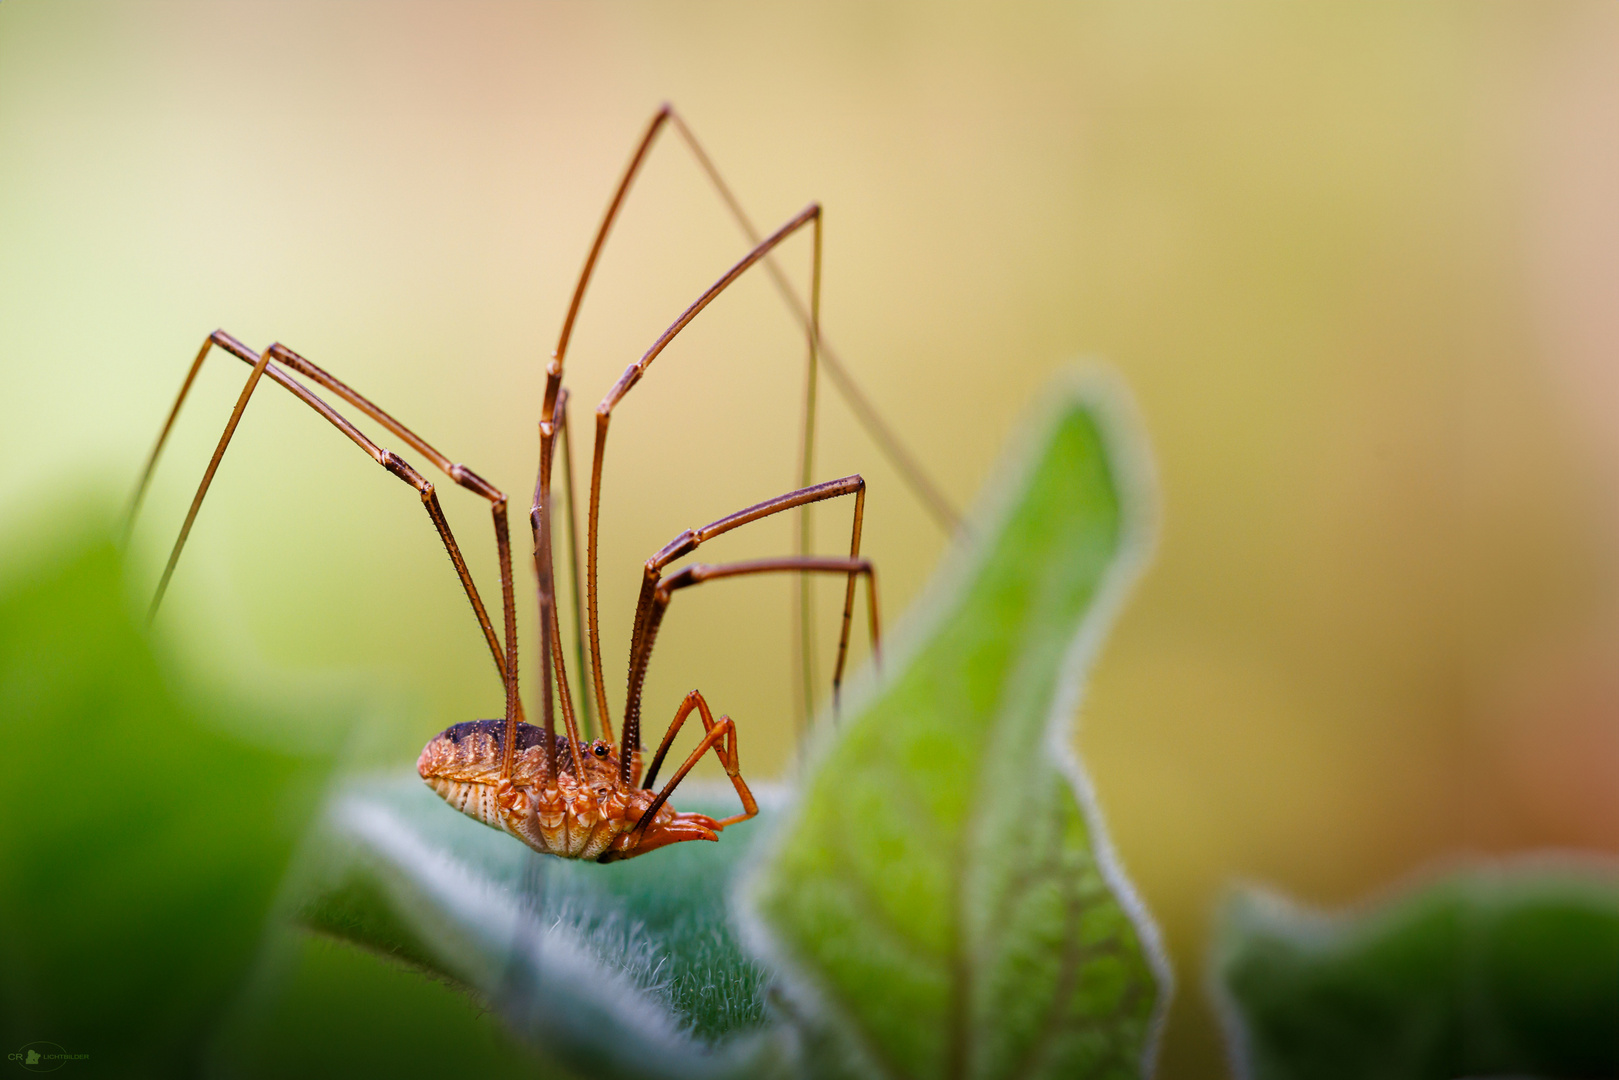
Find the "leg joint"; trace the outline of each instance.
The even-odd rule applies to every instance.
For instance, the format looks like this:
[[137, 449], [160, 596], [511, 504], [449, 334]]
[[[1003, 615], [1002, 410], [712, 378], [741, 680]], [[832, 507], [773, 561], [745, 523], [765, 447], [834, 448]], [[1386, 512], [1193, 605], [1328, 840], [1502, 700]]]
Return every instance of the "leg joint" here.
[[415, 487], [422, 495], [424, 501], [432, 495], [433, 486], [411, 466], [391, 450], [383, 450], [381, 463], [389, 472]]
[[506, 499], [501, 491], [467, 467], [458, 463], [452, 465], [447, 471], [453, 480], [459, 485], [484, 497], [492, 502], [505, 503]]
[[645, 565], [645, 574], [648, 581], [655, 580], [662, 568], [674, 560], [697, 549], [701, 542], [696, 532], [691, 529], [687, 529], [649, 559]]

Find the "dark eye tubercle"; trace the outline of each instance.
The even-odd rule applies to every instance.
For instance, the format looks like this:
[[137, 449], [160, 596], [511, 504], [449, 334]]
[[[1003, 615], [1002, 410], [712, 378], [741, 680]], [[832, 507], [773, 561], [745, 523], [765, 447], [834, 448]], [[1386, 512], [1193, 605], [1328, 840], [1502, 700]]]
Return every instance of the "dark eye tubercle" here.
[[599, 758], [605, 758], [608, 754], [608, 749], [605, 744], [598, 742], [593, 746], [592, 753]]

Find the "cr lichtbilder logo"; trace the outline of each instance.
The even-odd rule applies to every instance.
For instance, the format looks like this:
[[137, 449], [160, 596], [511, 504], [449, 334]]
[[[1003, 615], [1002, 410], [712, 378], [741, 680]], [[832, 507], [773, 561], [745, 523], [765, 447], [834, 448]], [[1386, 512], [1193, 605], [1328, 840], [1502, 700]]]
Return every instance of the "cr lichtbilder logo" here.
[[70, 1053], [57, 1043], [45, 1041], [35, 1041], [24, 1045], [15, 1052], [7, 1055], [8, 1060], [16, 1063], [26, 1070], [36, 1072], [50, 1072], [61, 1068], [70, 1061], [80, 1061], [89, 1059], [88, 1053]]

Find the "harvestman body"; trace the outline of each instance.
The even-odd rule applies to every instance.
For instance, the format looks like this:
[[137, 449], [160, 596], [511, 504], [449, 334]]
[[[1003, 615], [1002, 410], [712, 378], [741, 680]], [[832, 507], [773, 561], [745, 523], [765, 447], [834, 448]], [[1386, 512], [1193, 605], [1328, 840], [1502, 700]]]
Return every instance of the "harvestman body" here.
[[[640, 702], [653, 644], [674, 591], [724, 577], [780, 572], [841, 574], [847, 581], [833, 687], [835, 701], [848, 649], [857, 578], [865, 578], [873, 650], [880, 639], [873, 567], [860, 553], [865, 484], [859, 475], [810, 485], [816, 369], [822, 359], [859, 418], [941, 523], [953, 528], [955, 516], [890, 434], [822, 343], [818, 326], [821, 208], [813, 203], [768, 237], [760, 238], [679, 115], [666, 105], [654, 115], [615, 191], [579, 278], [547, 375], [541, 414], [539, 471], [530, 517], [539, 606], [542, 726], [525, 723], [518, 690], [515, 603], [506, 495], [471, 470], [450, 460], [379, 407], [327, 372], [278, 343], [257, 354], [222, 330], [209, 335], [191, 366], [138, 484], [130, 512], [133, 519], [172, 426], [204, 360], [216, 346], [252, 367], [185, 519], [151, 605], [155, 614], [207, 490], [256, 385], [266, 375], [320, 414], [383, 467], [416, 489], [459, 577], [493, 657], [505, 694], [505, 717], [455, 724], [430, 740], [418, 759], [418, 772], [431, 788], [458, 810], [517, 837], [539, 852], [605, 862], [628, 858], [677, 842], [716, 839], [720, 830], [756, 815], [758, 807], [739, 771], [735, 724], [727, 715], [715, 719], [701, 693], [687, 694], [643, 777]], [[612, 411], [674, 337], [738, 277], [762, 261], [807, 331], [809, 355], [801, 488], [680, 535], [646, 561], [630, 644], [626, 703], [616, 748], [603, 680], [597, 611], [598, 524], [604, 456]], [[680, 133], [753, 244], [751, 251], [699, 297], [615, 383], [597, 408], [585, 548], [585, 628], [575, 616], [581, 670], [587, 643], [592, 686], [581, 698], [587, 725], [594, 713], [603, 737], [582, 739], [570, 691], [557, 609], [552, 541], [553, 459], [560, 440], [576, 599], [579, 588], [563, 365], [575, 320], [608, 233], [658, 133], [668, 124]], [[498, 637], [429, 481], [395, 453], [377, 445], [310, 389], [305, 379], [338, 397], [390, 432], [459, 485], [487, 499], [492, 511], [502, 594], [503, 635]], [[691, 564], [664, 576], [664, 569], [711, 538], [791, 508], [800, 510], [799, 551], [796, 555], [719, 565]], [[740, 797], [743, 812], [724, 819], [676, 811], [667, 800], [692, 767], [712, 749]], [[810, 556], [807, 506], [846, 495], [854, 499], [848, 556]], [[806, 313], [769, 254], [804, 226], [812, 226], [814, 248], [810, 308]], [[652, 787], [674, 738], [693, 711], [702, 723], [705, 735], [660, 791]], [[807, 592], [800, 592], [800, 645], [809, 655]], [[553, 686], [565, 731], [556, 732]]]

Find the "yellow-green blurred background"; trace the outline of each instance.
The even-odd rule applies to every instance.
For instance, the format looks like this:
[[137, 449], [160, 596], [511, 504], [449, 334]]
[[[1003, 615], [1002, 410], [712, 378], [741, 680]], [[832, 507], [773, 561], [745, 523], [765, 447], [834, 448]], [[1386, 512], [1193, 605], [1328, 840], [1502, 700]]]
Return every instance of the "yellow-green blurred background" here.
[[[534, 471], [540, 374], [597, 219], [643, 125], [661, 100], [677, 103], [759, 223], [773, 226], [813, 199], [825, 204], [825, 332], [954, 503], [966, 507], [1019, 419], [1056, 369], [1092, 357], [1120, 371], [1136, 397], [1161, 479], [1162, 529], [1156, 558], [1094, 671], [1078, 737], [1121, 857], [1164, 929], [1180, 983], [1162, 1060], [1166, 1077], [1219, 1075], [1218, 1037], [1201, 992], [1201, 958], [1214, 903], [1233, 879], [1262, 879], [1314, 903], [1341, 904], [1455, 853], [1619, 844], [1619, 14], [1607, 3], [1005, 4], [67, 3], [0, 0], [0, 518], [16, 559], [32, 526], [96, 493], [123, 499], [196, 346], [217, 326], [260, 348], [277, 339], [326, 366], [512, 495], [519, 535]], [[333, 683], [377, 703], [355, 759], [406, 763], [437, 728], [500, 710], [492, 664], [414, 494], [268, 386], [252, 406], [199, 521], [161, 619], [197, 668], [265, 689]], [[744, 282], [689, 330], [616, 413], [603, 512], [602, 591], [612, 701], [642, 560], [676, 533], [793, 486], [803, 340], [763, 278]], [[745, 246], [685, 151], [669, 139], [657, 150], [616, 232], [577, 333], [569, 370], [580, 413]], [[738, 719], [748, 773], [780, 775], [792, 754], [787, 582], [732, 582], [682, 595], [661, 638], [646, 705], [658, 719], [693, 685]], [[891, 623], [925, 583], [947, 540], [824, 382], [819, 479], [860, 470], [871, 484], [866, 535]], [[246, 369], [223, 357], [204, 372], [135, 537], [151, 582]], [[443, 484], [447, 510], [489, 595], [493, 560], [484, 504]], [[785, 520], [713, 545], [725, 559], [790, 550]], [[823, 549], [844, 543], [841, 508], [817, 517]], [[520, 590], [527, 672], [534, 669], [528, 577]], [[809, 249], [795, 240], [786, 263], [802, 282]]]

